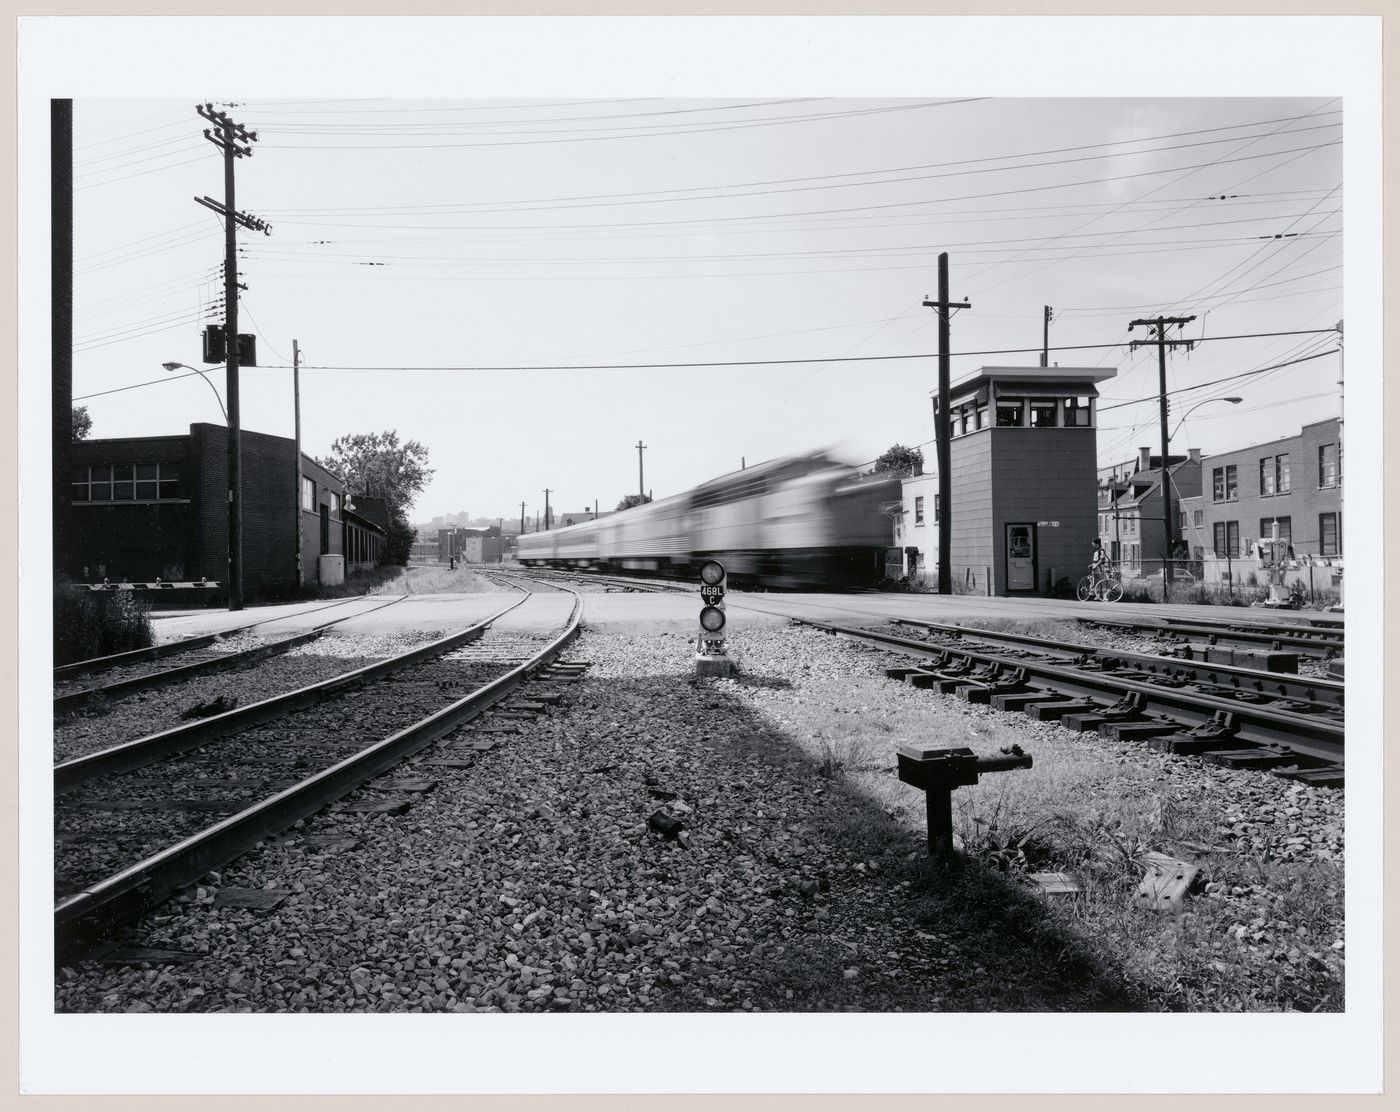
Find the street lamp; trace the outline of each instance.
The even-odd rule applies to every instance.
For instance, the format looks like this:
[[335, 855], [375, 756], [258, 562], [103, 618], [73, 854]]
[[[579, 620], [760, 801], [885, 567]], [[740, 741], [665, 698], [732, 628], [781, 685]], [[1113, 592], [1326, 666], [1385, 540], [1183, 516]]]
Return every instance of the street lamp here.
[[225, 420], [226, 426], [228, 422], [228, 415], [221, 397], [213, 383], [207, 377], [202, 369], [177, 362], [164, 362], [162, 365], [167, 372], [183, 369], [191, 371], [197, 374], [209, 385], [215, 396]]
[[1187, 417], [1196, 409], [1213, 402], [1226, 402], [1232, 404], [1238, 404], [1245, 400], [1241, 397], [1235, 396], [1225, 396], [1205, 399], [1196, 403], [1186, 410], [1179, 421], [1175, 431], [1173, 433], [1179, 432]]
[[224, 417], [230, 461], [228, 497], [228, 535], [226, 585], [229, 611], [243, 610], [241, 534], [241, 485], [239, 469], [235, 462], [241, 432], [230, 419], [216, 388], [200, 368], [173, 361], [162, 364], [167, 373], [182, 368], [194, 372], [204, 379], [214, 393]]

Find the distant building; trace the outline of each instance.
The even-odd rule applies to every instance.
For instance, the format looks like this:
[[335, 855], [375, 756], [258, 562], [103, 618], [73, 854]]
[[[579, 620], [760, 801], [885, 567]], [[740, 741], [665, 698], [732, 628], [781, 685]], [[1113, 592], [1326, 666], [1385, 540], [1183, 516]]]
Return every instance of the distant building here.
[[[954, 386], [950, 394], [951, 577], [956, 588], [995, 595], [1050, 594], [1062, 580], [1072, 583], [1084, 573], [1092, 552], [1097, 523], [1095, 501], [1097, 383], [1116, 375], [1116, 369], [1099, 367], [983, 367], [973, 377]], [[932, 573], [938, 558], [937, 528], [928, 537], [927, 569]], [[937, 482], [924, 493], [926, 523]]]
[[938, 556], [938, 484], [936, 475], [919, 474], [902, 478], [900, 502], [888, 509], [894, 524], [894, 545], [896, 552], [886, 562], [886, 575], [891, 578], [930, 573]]
[[[1111, 558], [1119, 563], [1124, 574], [1130, 576], [1159, 575], [1168, 550], [1165, 541], [1166, 528], [1161, 486], [1161, 455], [1153, 455], [1149, 447], [1141, 447], [1137, 459], [1098, 470], [1098, 534]], [[1173, 514], [1171, 542], [1174, 558], [1183, 558], [1187, 553], [1182, 551], [1183, 530], [1180, 503], [1201, 496], [1201, 454], [1194, 447], [1185, 456], [1169, 456], [1167, 472], [1171, 487]]]
[[[226, 585], [228, 574], [228, 511], [227, 432], [225, 426], [196, 423], [186, 435], [84, 440], [71, 445], [71, 529], [68, 550], [58, 555], [60, 570], [80, 581], [173, 582], [207, 580]], [[245, 596], [286, 593], [343, 573], [347, 524], [342, 480], [302, 453], [299, 469], [293, 440], [245, 430], [241, 432], [242, 465], [243, 575]], [[354, 526], [372, 534], [372, 522], [362, 520]]]
[[[1248, 575], [1257, 562], [1253, 542], [1276, 537], [1290, 547], [1295, 568], [1323, 566], [1335, 568], [1339, 580], [1343, 554], [1341, 426], [1338, 418], [1330, 418], [1303, 426], [1298, 434], [1208, 457], [1203, 462], [1201, 546], [1208, 581], [1223, 581], [1227, 575]], [[1315, 586], [1336, 586], [1334, 582], [1321, 583], [1312, 575]]]

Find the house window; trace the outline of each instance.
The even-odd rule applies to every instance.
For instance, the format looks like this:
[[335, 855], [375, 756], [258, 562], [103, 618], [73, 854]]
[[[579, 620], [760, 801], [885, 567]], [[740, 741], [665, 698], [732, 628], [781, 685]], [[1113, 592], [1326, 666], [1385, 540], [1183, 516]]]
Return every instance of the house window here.
[[1215, 556], [1222, 557], [1239, 557], [1239, 524], [1236, 520], [1226, 522], [1214, 522], [1213, 527], [1213, 541]]
[[924, 496], [916, 496], [915, 501], [915, 525], [922, 524], [924, 520]]
[[1000, 400], [996, 406], [996, 427], [1017, 427], [1022, 426], [1023, 402], [1019, 400], [1010, 401]]
[[1339, 474], [1337, 448], [1336, 444], [1320, 445], [1318, 450], [1319, 470], [1319, 477], [1318, 484], [1321, 489], [1338, 486]]
[[1276, 457], [1276, 488], [1278, 494], [1285, 494], [1290, 492], [1290, 467], [1288, 454], [1282, 454]]
[[1058, 403], [1052, 399], [1047, 401], [1034, 401], [1030, 402], [1031, 414], [1031, 423], [1032, 427], [1040, 428], [1055, 427], [1057, 415]]
[[1199, 509], [1193, 510], [1193, 525], [1196, 529], [1200, 529], [1203, 525], [1203, 511]]
[[1326, 556], [1336, 555], [1340, 553], [1340, 533], [1337, 513], [1325, 513], [1319, 515], [1319, 550], [1321, 555]]
[[1228, 466], [1214, 468], [1212, 472], [1212, 496], [1214, 502], [1233, 501], [1238, 499], [1237, 465], [1226, 465]]
[[1275, 457], [1266, 457], [1259, 460], [1259, 495], [1264, 496], [1273, 496], [1276, 492]]
[[332, 517], [336, 519], [340, 519], [342, 515], [341, 511], [342, 505], [342, 496], [336, 492], [330, 492], [330, 512]]
[[179, 500], [180, 463], [170, 462], [103, 465], [75, 468], [72, 473], [71, 494], [72, 502], [145, 502]]
[[1290, 516], [1279, 516], [1270, 518], [1261, 518], [1259, 524], [1259, 538], [1266, 541], [1272, 539], [1273, 533], [1273, 526], [1277, 523], [1278, 535], [1278, 540], [1291, 545], [1292, 541]]
[[314, 478], [303, 476], [302, 481], [302, 487], [301, 506], [304, 511], [311, 512], [316, 512], [316, 484]]

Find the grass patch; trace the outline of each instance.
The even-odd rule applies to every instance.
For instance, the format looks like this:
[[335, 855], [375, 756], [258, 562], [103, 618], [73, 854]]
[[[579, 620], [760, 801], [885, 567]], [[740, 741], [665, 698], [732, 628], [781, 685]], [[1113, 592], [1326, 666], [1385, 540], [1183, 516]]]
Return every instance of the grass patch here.
[[54, 584], [53, 607], [54, 663], [60, 665], [147, 647], [154, 644], [149, 605], [129, 590], [92, 590], [61, 578]]

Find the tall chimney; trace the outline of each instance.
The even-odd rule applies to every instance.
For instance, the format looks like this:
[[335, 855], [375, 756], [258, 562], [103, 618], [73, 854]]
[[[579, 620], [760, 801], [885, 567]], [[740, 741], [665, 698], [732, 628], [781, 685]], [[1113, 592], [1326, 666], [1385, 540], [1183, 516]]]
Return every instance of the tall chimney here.
[[1150, 447], [1139, 447], [1139, 454], [1138, 471], [1143, 472], [1151, 470], [1151, 451]]

